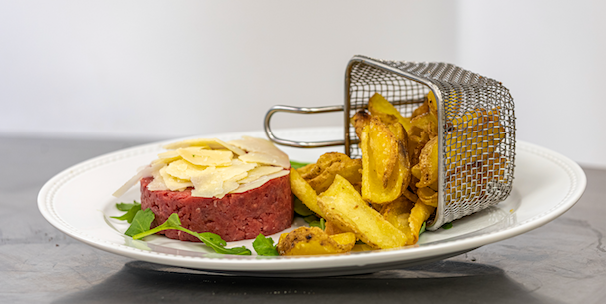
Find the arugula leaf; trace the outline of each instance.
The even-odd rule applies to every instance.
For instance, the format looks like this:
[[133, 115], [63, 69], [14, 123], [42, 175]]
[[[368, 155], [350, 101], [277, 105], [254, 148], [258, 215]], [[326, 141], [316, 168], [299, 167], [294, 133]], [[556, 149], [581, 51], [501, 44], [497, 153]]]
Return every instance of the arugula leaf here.
[[185, 232], [194, 236], [201, 240], [205, 244], [215, 250], [215, 252], [222, 254], [245, 255], [251, 255], [251, 251], [244, 246], [232, 248], [224, 248], [228, 243], [218, 235], [209, 232], [199, 233], [192, 231], [181, 226], [180, 220], [177, 214], [173, 212], [164, 223], [152, 229], [147, 228], [145, 231], [132, 235], [133, 239], [140, 239], [146, 236], [154, 234], [160, 231], [173, 229]]
[[315, 221], [319, 221], [321, 219], [315, 215], [309, 215], [311, 216], [307, 216], [303, 218], [307, 224], [310, 224]]
[[116, 203], [116, 208], [121, 211], [127, 211], [131, 210], [134, 206], [139, 206], [139, 208], [141, 204], [136, 201], [133, 201], [133, 203]]
[[125, 219], [128, 223], [132, 223], [133, 220], [136, 215], [141, 209], [140, 205], [135, 205], [130, 209], [129, 209], [127, 213], [126, 213], [121, 216], [112, 216], [110, 217], [116, 219], [124, 221]]
[[447, 223], [441, 226], [443, 227], [440, 228], [445, 229], [447, 229], [445, 230], [452, 228], [453, 226], [454, 225], [450, 222], [448, 223]]
[[421, 227], [419, 232], [419, 236], [426, 231], [426, 222], [423, 222], [422, 226]]
[[314, 212], [308, 208], [305, 204], [303, 204], [301, 200], [295, 196], [294, 203], [294, 209], [295, 213], [301, 216], [306, 217], [314, 214]]
[[325, 230], [325, 220], [326, 219], [322, 218], [318, 221], [313, 221], [309, 223], [309, 226], [312, 227], [317, 227], [323, 230]]
[[132, 221], [131, 225], [124, 234], [132, 237], [137, 234], [150, 230], [151, 224], [155, 218], [154, 214], [150, 208], [143, 211], [137, 212]]
[[290, 163], [292, 168], [297, 169], [305, 166], [309, 164], [310, 163], [308, 163], [293, 161], [291, 159]]
[[263, 234], [259, 234], [255, 239], [253, 242], [253, 247], [257, 254], [261, 256], [279, 256], [279, 254], [276, 248], [276, 246], [274, 246], [274, 241], [273, 239], [269, 237], [265, 237]]

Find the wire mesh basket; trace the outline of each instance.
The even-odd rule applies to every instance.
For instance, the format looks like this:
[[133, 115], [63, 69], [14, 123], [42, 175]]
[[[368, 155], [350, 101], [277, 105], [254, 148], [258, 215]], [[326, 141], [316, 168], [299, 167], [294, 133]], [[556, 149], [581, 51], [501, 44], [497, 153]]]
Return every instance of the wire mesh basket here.
[[[354, 56], [348, 64], [345, 77], [345, 96], [344, 105], [315, 108], [305, 108], [286, 106], [273, 106], [265, 116], [265, 131], [270, 139], [279, 144], [297, 147], [314, 147], [344, 145], [346, 154], [353, 158], [361, 158], [359, 139], [349, 119], [358, 111], [366, 108], [371, 95], [378, 93], [385, 97], [404, 116], [410, 116], [415, 108], [424, 103], [428, 93], [433, 92], [437, 107], [437, 132], [439, 151], [438, 205], [435, 216], [427, 225], [427, 230], [436, 230], [444, 224], [492, 206], [507, 198], [512, 189], [515, 155], [515, 121], [513, 100], [507, 88], [497, 81], [446, 63], [391, 61], [378, 60], [363, 56]], [[276, 137], [270, 127], [271, 116], [278, 112], [285, 112], [309, 114], [344, 111], [344, 140], [317, 142], [299, 142]]]

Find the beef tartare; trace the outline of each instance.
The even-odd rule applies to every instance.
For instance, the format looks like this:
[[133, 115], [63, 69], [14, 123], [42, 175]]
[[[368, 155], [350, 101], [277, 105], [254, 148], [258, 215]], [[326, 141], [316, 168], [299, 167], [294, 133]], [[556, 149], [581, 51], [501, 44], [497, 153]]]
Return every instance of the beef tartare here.
[[[151, 209], [155, 216], [152, 228], [164, 222], [175, 212], [179, 217], [183, 227], [196, 232], [209, 232], [217, 234], [227, 241], [234, 241], [255, 238], [260, 234], [267, 235], [273, 234], [290, 227], [293, 217], [293, 203], [289, 179], [290, 163], [287, 155], [265, 139], [244, 136], [243, 138], [226, 142], [214, 138], [188, 139], [163, 146], [169, 151], [158, 154], [158, 158], [142, 170], [114, 194], [118, 197], [135, 184], [140, 181], [142, 210]], [[186, 241], [199, 241], [197, 238], [177, 230], [168, 230], [160, 232], [170, 238]]]
[[[288, 174], [268, 181], [260, 187], [241, 193], [226, 194], [222, 199], [198, 197], [191, 196], [191, 188], [183, 191], [150, 191], [146, 186], [152, 181], [152, 177], [142, 178], [141, 183], [141, 205], [143, 210], [151, 208], [156, 217], [152, 224], [152, 228], [166, 221], [172, 213], [177, 213], [181, 221], [183, 227], [198, 232], [211, 232], [217, 234], [227, 241], [234, 241], [254, 238], [260, 234], [268, 235], [276, 233], [290, 227], [293, 217], [293, 206]], [[167, 230], [160, 232], [170, 238], [185, 241], [199, 242], [199, 239], [189, 234], [176, 230]]]

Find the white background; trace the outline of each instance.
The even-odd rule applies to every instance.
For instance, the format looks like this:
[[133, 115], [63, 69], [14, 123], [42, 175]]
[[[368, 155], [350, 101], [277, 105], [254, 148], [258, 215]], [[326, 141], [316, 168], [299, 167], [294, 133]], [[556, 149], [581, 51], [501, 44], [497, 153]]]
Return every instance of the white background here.
[[[606, 80], [606, 17], [606, 3], [598, 1], [290, 1], [243, 1], [0, 1], [0, 134], [35, 136], [90, 137], [142, 137], [150, 140], [188, 135], [261, 129], [265, 112], [273, 105], [317, 106], [342, 104], [345, 66], [352, 55], [361, 54], [380, 59], [449, 62], [500, 81], [509, 89], [516, 102], [517, 138], [553, 149], [585, 165], [606, 167], [606, 132], [606, 106], [600, 91]], [[274, 129], [309, 126], [342, 126], [342, 114], [303, 116], [275, 115]]]

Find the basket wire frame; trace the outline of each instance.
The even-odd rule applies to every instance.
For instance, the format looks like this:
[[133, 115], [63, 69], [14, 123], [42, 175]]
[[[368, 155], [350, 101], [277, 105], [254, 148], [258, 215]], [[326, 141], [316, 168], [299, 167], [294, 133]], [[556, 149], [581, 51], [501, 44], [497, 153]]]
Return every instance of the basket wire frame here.
[[348, 120], [359, 110], [367, 108], [369, 98], [376, 93], [381, 94], [396, 107], [403, 116], [410, 116], [415, 108], [422, 104], [429, 92], [433, 91], [436, 98], [438, 111], [438, 140], [440, 149], [438, 186], [440, 194], [436, 216], [428, 225], [428, 230], [436, 230], [444, 224], [494, 205], [506, 199], [512, 190], [515, 155], [515, 121], [513, 100], [507, 88], [497, 81], [446, 63], [391, 61], [378, 60], [363, 56], [355, 56], [349, 63], [345, 77], [345, 151], [353, 158], [361, 158], [359, 139]]

